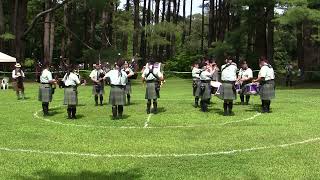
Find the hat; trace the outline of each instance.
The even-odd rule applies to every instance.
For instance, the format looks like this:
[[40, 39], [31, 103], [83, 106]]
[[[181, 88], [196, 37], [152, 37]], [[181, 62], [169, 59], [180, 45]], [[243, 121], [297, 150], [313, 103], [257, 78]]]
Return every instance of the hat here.
[[20, 63], [16, 63], [15, 67], [17, 68], [21, 68], [21, 64]]

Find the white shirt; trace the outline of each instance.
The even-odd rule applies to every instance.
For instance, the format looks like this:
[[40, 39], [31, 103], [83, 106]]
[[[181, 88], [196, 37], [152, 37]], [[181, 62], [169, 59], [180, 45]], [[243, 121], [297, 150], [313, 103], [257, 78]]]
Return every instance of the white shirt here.
[[127, 82], [127, 75], [125, 71], [121, 70], [119, 74], [119, 70], [110, 70], [105, 76], [104, 78], [110, 78], [110, 83], [113, 85], [120, 85], [125, 86]]
[[100, 70], [95, 69], [90, 73], [89, 77], [94, 80], [98, 80], [100, 78], [98, 77], [101, 73], [105, 73], [104, 72], [101, 68]]
[[192, 77], [195, 79], [199, 79], [200, 78], [199, 74], [200, 74], [201, 69], [194, 67], [193, 66], [192, 73]]
[[71, 72], [68, 77], [67, 74], [66, 74], [62, 80], [65, 84], [65, 86], [75, 86], [80, 84], [80, 81], [78, 77], [75, 73]]
[[264, 64], [266, 65], [262, 66], [259, 72], [259, 77], [265, 78], [264, 79], [264, 81], [273, 80], [275, 79], [275, 76], [273, 68], [270, 66], [269, 68], [268, 64]]
[[228, 64], [223, 65], [221, 68], [222, 71], [221, 76], [221, 80], [224, 81], [236, 81], [237, 77], [237, 68], [236, 64], [232, 63], [232, 64], [227, 67], [226, 67]]
[[241, 68], [239, 71], [238, 77], [241, 79], [244, 78], [248, 79], [249, 78], [253, 78], [253, 72], [251, 68], [248, 68], [245, 70]]
[[[163, 78], [163, 74], [161, 73], [159, 68], [154, 68], [153, 70], [153, 74], [151, 73], [149, 75], [150, 70], [151, 72], [152, 67], [152, 65], [149, 65], [147, 69], [146, 67], [142, 74], [142, 78], [143, 78], [148, 81], [153, 80], [157, 80], [159, 77], [159, 79]], [[158, 77], [155, 77], [156, 76]]]
[[52, 79], [52, 74], [48, 69], [44, 69], [42, 72], [41, 76], [40, 77], [40, 83], [49, 83], [49, 81], [52, 81], [53, 77]]
[[130, 68], [125, 69], [124, 70], [127, 74], [127, 76], [133, 76], [134, 74], [133, 70]]
[[206, 70], [203, 70], [200, 74], [200, 80], [211, 80], [212, 74]]
[[20, 69], [21, 73], [17, 72], [17, 73], [16, 75], [16, 70], [13, 70], [12, 73], [12, 78], [15, 79], [21, 76], [24, 77], [25, 77], [24, 72], [21, 70]]

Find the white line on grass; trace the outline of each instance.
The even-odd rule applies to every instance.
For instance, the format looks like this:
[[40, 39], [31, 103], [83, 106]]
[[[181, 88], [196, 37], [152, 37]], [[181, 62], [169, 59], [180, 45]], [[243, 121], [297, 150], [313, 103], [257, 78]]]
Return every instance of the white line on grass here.
[[318, 138], [313, 138], [301, 141], [285, 144], [266, 146], [259, 147], [255, 147], [243, 149], [230, 150], [226, 151], [221, 151], [205, 153], [192, 153], [178, 154], [174, 153], [170, 154], [107, 154], [85, 153], [72, 152], [54, 151], [44, 151], [40, 150], [22, 149], [16, 149], [4, 147], [0, 147], [0, 151], [12, 152], [21, 153], [32, 153], [39, 154], [60, 155], [70, 155], [74, 156], [91, 157], [96, 157], [115, 158], [120, 157], [141, 158], [152, 158], [173, 157], [199, 157], [206, 156], [227, 155], [236, 154], [256, 151], [269, 149], [284, 148], [292, 146], [305, 144], [319, 141], [320, 137], [316, 137]]
[[146, 121], [144, 125], [144, 128], [148, 128], [148, 126], [152, 116], [152, 114], [149, 114]]
[[[223, 123], [200, 125], [196, 125], [176, 126], [160, 126], [156, 127], [156, 126], [153, 127], [149, 126], [150, 121], [152, 116], [152, 114], [149, 114], [146, 121], [145, 122], [144, 127], [134, 126], [105, 126], [87, 125], [83, 125], [64, 123], [60, 122], [51, 120], [43, 117], [40, 117], [38, 114], [43, 110], [39, 110], [34, 113], [34, 116], [35, 118], [43, 120], [47, 122], [65, 126], [81, 127], [88, 128], [95, 128], [114, 129], [143, 129], [141, 128], [148, 129], [161, 129], [180, 128], [190, 128], [205, 127], [216, 126], [220, 125], [221, 126], [225, 125], [238, 123], [248, 121], [253, 120], [259, 116], [263, 114], [259, 113], [257, 113], [254, 115], [252, 117], [236, 121], [232, 121]], [[51, 108], [56, 108], [63, 107], [61, 106], [56, 106]]]

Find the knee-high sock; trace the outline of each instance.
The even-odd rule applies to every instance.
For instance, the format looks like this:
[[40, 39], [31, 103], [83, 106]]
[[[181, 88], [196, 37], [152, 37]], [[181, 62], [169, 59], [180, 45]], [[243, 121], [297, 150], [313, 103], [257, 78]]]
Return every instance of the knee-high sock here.
[[147, 113], [150, 113], [151, 105], [151, 100], [148, 100], [147, 103]]
[[70, 106], [68, 106], [67, 110], [68, 118], [71, 119], [72, 117], [72, 107]]
[[250, 99], [250, 95], [246, 95], [246, 103], [249, 103]]
[[130, 100], [131, 96], [130, 94], [127, 94], [127, 98], [128, 104], [130, 104]]
[[114, 118], [118, 117], [117, 116], [117, 106], [112, 106], [112, 113]]
[[240, 96], [241, 102], [244, 102], [244, 95], [242, 93]]
[[76, 106], [72, 106], [71, 115], [72, 113], [72, 118], [76, 118]]
[[100, 95], [100, 103], [102, 106], [103, 102], [103, 95]]
[[157, 113], [158, 109], [157, 106], [158, 108], [157, 104], [157, 100], [155, 98], [153, 101], [153, 109], [154, 113]]
[[98, 104], [98, 95], [95, 95], [94, 98], [96, 105]]
[[121, 118], [123, 114], [123, 107], [124, 106], [120, 105], [118, 107], [118, 114]]
[[199, 104], [199, 97], [195, 97], [195, 106], [198, 106]]

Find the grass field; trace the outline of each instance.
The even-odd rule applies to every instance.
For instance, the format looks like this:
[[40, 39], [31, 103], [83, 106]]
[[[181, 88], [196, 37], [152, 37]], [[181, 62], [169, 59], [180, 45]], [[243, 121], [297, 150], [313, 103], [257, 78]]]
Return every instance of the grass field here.
[[[26, 84], [26, 101], [17, 101], [13, 91], [0, 91], [0, 179], [132, 179], [320, 179], [320, 103], [320, 90], [316, 87], [306, 89], [298, 88], [293, 89], [277, 88], [277, 99], [271, 104], [273, 113], [269, 114], [262, 114], [258, 113], [260, 101], [258, 96], [253, 97], [251, 106], [243, 106], [236, 104], [234, 108], [235, 116], [227, 117], [222, 116], [222, 101], [213, 97], [209, 113], [203, 113], [193, 107], [193, 98], [191, 94], [191, 81], [179, 79], [170, 79], [162, 89], [159, 102], [160, 114], [148, 116], [145, 112], [144, 87], [136, 81], [133, 90], [133, 105], [125, 107], [125, 119], [118, 121], [111, 120], [111, 106], [95, 107], [91, 93], [91, 86], [79, 87], [79, 95], [78, 118], [75, 122], [66, 119], [66, 108], [62, 106], [63, 96], [63, 90], [57, 90], [51, 107], [51, 116], [44, 119], [40, 110], [42, 105], [37, 101], [38, 91], [38, 84]], [[109, 97], [107, 88], [105, 97]]]

